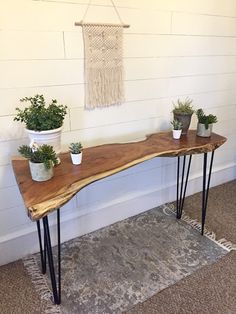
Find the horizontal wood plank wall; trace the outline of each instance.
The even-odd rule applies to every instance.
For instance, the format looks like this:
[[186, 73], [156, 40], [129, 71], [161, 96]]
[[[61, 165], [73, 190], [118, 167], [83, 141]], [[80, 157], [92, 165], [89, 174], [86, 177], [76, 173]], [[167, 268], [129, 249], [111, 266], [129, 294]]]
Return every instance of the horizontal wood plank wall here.
[[[235, 141], [236, 123], [236, 2], [232, 0], [207, 1], [183, 0], [114, 0], [124, 22], [131, 24], [130, 28], [124, 30], [124, 56], [126, 101], [123, 105], [102, 110], [84, 111], [83, 46], [81, 27], [74, 27], [74, 22], [81, 20], [89, 0], [9, 0], [0, 2], [0, 167], [0, 250], [4, 253], [0, 257], [0, 264], [19, 258], [38, 249], [34, 226], [25, 215], [24, 206], [13, 175], [10, 160], [11, 155], [16, 154], [18, 146], [28, 141], [21, 125], [13, 121], [15, 110], [21, 97], [43, 93], [47, 99], [56, 98], [62, 103], [68, 105], [69, 111], [65, 121], [62, 140], [64, 150], [71, 141], [81, 140], [85, 146], [114, 142], [122, 142], [142, 139], [146, 134], [170, 128], [172, 101], [188, 96], [194, 99], [194, 105], [218, 116], [220, 122], [215, 125], [213, 130], [229, 138], [227, 143], [217, 151], [213, 173], [213, 184], [218, 184], [236, 178], [236, 146]], [[65, 233], [65, 239], [90, 231], [165, 202], [174, 198], [175, 176], [175, 160], [163, 158], [152, 160], [88, 186], [63, 208], [62, 217]], [[87, 17], [87, 21], [119, 22], [109, 0], [94, 0]], [[196, 157], [193, 164], [189, 194], [200, 190], [201, 161], [200, 157]], [[196, 117], [191, 126], [196, 128]], [[22, 250], [11, 251], [20, 246]], [[72, 224], [77, 219], [78, 223]]]

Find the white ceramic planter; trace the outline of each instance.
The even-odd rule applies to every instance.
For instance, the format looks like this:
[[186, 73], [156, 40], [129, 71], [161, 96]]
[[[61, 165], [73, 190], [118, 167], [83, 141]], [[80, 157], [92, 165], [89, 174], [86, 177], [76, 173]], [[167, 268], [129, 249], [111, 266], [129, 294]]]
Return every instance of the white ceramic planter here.
[[197, 129], [197, 135], [201, 137], [209, 137], [211, 136], [213, 124], [209, 124], [208, 127], [208, 129], [206, 129], [205, 124], [199, 123], [198, 122]]
[[42, 182], [42, 181], [46, 181], [52, 178], [53, 176], [53, 165], [50, 169], [46, 169], [44, 164], [42, 163], [32, 163], [34, 162], [29, 161], [29, 165], [32, 178], [32, 180]]
[[61, 137], [62, 127], [52, 130], [42, 131], [35, 131], [26, 129], [26, 133], [27, 132], [30, 139], [30, 143], [35, 142], [39, 145], [41, 145], [45, 144], [53, 146], [53, 148], [57, 155], [61, 152]]
[[180, 139], [182, 131], [183, 130], [173, 130], [173, 138], [176, 139]]
[[70, 153], [72, 162], [74, 165], [78, 165], [81, 164], [82, 160], [82, 152], [79, 154], [74, 154]]

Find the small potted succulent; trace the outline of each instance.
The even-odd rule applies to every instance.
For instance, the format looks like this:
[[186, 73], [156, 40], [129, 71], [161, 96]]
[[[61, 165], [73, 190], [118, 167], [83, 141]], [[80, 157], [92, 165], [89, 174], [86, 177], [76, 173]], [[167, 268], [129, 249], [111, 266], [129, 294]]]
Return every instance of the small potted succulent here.
[[72, 162], [74, 165], [78, 165], [81, 164], [82, 158], [82, 150], [83, 148], [81, 143], [79, 142], [74, 142], [76, 143], [71, 143], [69, 147], [70, 154], [71, 156]]
[[52, 145], [58, 156], [61, 150], [61, 137], [62, 127], [65, 116], [67, 112], [67, 106], [61, 105], [57, 103], [57, 100], [53, 99], [47, 106], [43, 95], [36, 95], [33, 97], [26, 97], [19, 100], [22, 102], [28, 102], [31, 104], [24, 109], [16, 108], [17, 113], [14, 119], [14, 121], [25, 123], [26, 129], [31, 142], [35, 142], [41, 145], [43, 144]]
[[56, 154], [52, 146], [46, 145], [48, 144], [44, 144], [41, 146], [33, 146], [31, 147], [27, 145], [23, 145], [19, 147], [18, 152], [24, 157], [29, 160], [29, 165], [32, 178], [35, 181], [46, 181], [52, 178], [53, 176], [53, 167], [58, 164], [58, 162]]
[[176, 139], [180, 139], [182, 131], [182, 122], [181, 122], [178, 120], [173, 119], [175, 120], [171, 121], [171, 123], [173, 127], [172, 134], [173, 134], [173, 138]]
[[186, 99], [182, 101], [179, 99], [178, 99], [176, 104], [174, 103], [173, 102], [174, 107], [173, 111], [172, 111], [174, 115], [174, 120], [177, 120], [181, 122], [182, 124], [182, 135], [187, 134], [191, 121], [192, 114], [194, 113], [193, 106], [191, 105], [193, 101], [192, 99], [186, 98]]
[[196, 113], [198, 120], [197, 131], [197, 135], [201, 137], [210, 137], [212, 132], [213, 124], [217, 122], [217, 118], [216, 116], [211, 114], [207, 115], [204, 112], [202, 108], [201, 108], [197, 110]]

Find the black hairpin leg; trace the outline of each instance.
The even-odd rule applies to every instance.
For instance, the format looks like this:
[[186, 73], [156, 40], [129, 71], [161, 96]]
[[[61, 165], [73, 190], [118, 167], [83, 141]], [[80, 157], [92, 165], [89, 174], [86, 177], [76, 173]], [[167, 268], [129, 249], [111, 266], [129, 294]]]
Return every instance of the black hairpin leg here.
[[62, 303], [61, 302], [61, 250], [60, 229], [60, 209], [58, 209], [57, 212], [57, 231], [58, 247], [58, 279], [58, 304]]
[[[189, 159], [188, 164], [186, 176], [185, 175], [186, 156], [183, 156], [182, 172], [181, 177], [181, 183], [179, 182], [180, 180], [180, 156], [178, 156], [177, 167], [177, 188], [176, 207], [176, 218], [179, 219], [181, 218], [183, 209], [186, 192], [188, 180], [190, 169], [192, 157], [192, 155], [189, 155]], [[180, 184], [180, 188], [179, 186]]]
[[39, 240], [40, 251], [42, 267], [42, 273], [46, 274], [46, 256], [48, 256], [48, 262], [51, 281], [54, 301], [55, 304], [60, 304], [61, 302], [61, 258], [60, 237], [60, 209], [57, 209], [57, 226], [58, 248], [58, 285], [57, 282], [55, 272], [51, 242], [50, 231], [49, 229], [48, 218], [47, 216], [43, 217], [44, 237], [44, 248], [43, 250], [42, 243], [40, 225], [40, 221], [37, 221], [37, 225]]
[[46, 272], [46, 248], [45, 231], [44, 234], [44, 248], [42, 245], [41, 229], [40, 224], [40, 220], [38, 220], [37, 223], [37, 227], [39, 243], [40, 250], [41, 264], [41, 270], [44, 275]]
[[214, 151], [212, 151], [210, 163], [210, 165], [208, 177], [208, 182], [207, 179], [207, 153], [204, 153], [203, 168], [203, 181], [202, 200], [202, 220], [201, 233], [203, 236], [204, 232], [204, 227], [205, 223], [207, 206], [209, 190], [211, 177], [213, 161], [214, 157]]

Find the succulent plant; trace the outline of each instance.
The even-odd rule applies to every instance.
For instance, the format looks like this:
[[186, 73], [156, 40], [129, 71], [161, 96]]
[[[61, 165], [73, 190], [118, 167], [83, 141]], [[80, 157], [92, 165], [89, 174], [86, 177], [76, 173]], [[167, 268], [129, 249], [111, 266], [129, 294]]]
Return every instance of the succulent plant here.
[[197, 110], [196, 113], [198, 120], [199, 123], [204, 124], [206, 129], [208, 129], [210, 123], [211, 124], [216, 123], [218, 121], [216, 116], [211, 114], [207, 115], [205, 115], [203, 109], [201, 108]]
[[181, 130], [183, 126], [182, 122], [179, 121], [179, 120], [173, 119], [175, 120], [171, 121], [171, 123], [173, 127], [174, 130]]
[[75, 143], [71, 143], [69, 147], [69, 151], [73, 154], [77, 154], [81, 153], [81, 152], [83, 148], [82, 144], [79, 142], [73, 142]]
[[24, 157], [34, 163], [44, 163], [45, 168], [49, 170], [53, 163], [53, 165], [57, 165], [58, 164], [58, 160], [55, 151], [54, 151], [52, 146], [44, 144], [45, 145], [40, 146], [36, 149], [27, 145], [23, 145], [19, 147], [18, 152]]
[[193, 101], [193, 100], [187, 97], [186, 99], [182, 101], [179, 99], [178, 98], [176, 105], [174, 102], [173, 104], [174, 106], [173, 113], [180, 114], [193, 114], [194, 110], [193, 111], [193, 106], [191, 105]]

